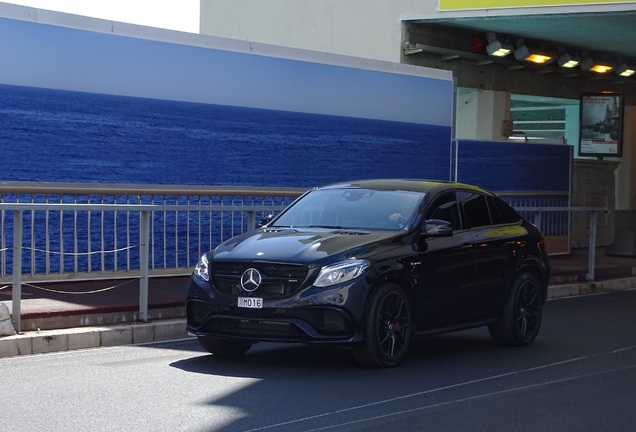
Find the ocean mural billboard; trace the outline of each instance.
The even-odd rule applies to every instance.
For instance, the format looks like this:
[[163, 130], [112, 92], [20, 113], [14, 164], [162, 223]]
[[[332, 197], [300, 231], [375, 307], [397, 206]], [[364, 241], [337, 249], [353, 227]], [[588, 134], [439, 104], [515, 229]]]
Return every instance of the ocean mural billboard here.
[[331, 182], [376, 177], [411, 177], [449, 180], [451, 175], [451, 139], [454, 84], [451, 72], [221, 39], [205, 36], [101, 21], [43, 11], [38, 15], [24, 15], [0, 6], [0, 51], [4, 59], [0, 74], [0, 143], [4, 147], [0, 167], [2, 181], [282, 186], [309, 187]]

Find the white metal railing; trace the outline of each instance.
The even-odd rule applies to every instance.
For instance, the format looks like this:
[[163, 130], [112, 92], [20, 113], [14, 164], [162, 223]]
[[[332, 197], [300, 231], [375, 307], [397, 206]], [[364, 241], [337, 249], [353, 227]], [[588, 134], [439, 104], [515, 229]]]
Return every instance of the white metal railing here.
[[[23, 253], [25, 248], [23, 244], [23, 226], [25, 212], [50, 211], [58, 212], [71, 211], [76, 215], [83, 212], [88, 215], [92, 212], [116, 212], [135, 213], [139, 214], [138, 243], [135, 247], [138, 251], [137, 268], [138, 272], [140, 293], [139, 300], [139, 319], [146, 322], [148, 318], [148, 279], [150, 274], [151, 252], [151, 221], [154, 215], [159, 212], [222, 212], [243, 213], [247, 215], [247, 224], [240, 224], [247, 231], [256, 228], [257, 213], [281, 211], [285, 206], [260, 206], [252, 205], [248, 207], [242, 206], [221, 207], [217, 206], [181, 206], [129, 205], [59, 204], [0, 204], [0, 210], [13, 212], [12, 224], [13, 240], [11, 249], [12, 285], [12, 311], [13, 323], [17, 332], [20, 328], [21, 302], [21, 292], [23, 277]], [[104, 255], [107, 251], [101, 250], [102, 272], [105, 264]], [[89, 250], [88, 255], [92, 254], [89, 240], [86, 244]], [[198, 243], [198, 255], [204, 252]], [[192, 270], [189, 265], [184, 270], [187, 274]], [[43, 254], [47, 255], [52, 252], [44, 249]], [[131, 270], [130, 260], [126, 270]], [[230, 236], [239, 233], [232, 230]], [[133, 247], [129, 244], [125, 249], [129, 250]], [[33, 253], [34, 247], [26, 247]], [[128, 234], [127, 238], [129, 242], [133, 239]], [[90, 265], [87, 272], [91, 272]], [[78, 253], [72, 253], [76, 257]], [[77, 260], [74, 267], [77, 268]]]
[[546, 215], [558, 213], [565, 213], [569, 214], [577, 212], [589, 213], [588, 249], [588, 267], [585, 279], [592, 282], [595, 278], [596, 245], [597, 231], [597, 222], [599, 214], [606, 214], [612, 210], [608, 207], [552, 207], [548, 208], [542, 207], [526, 207], [520, 210], [529, 213], [533, 213], [534, 217], [529, 219], [537, 226], [542, 229], [543, 222]]
[[[533, 192], [518, 193], [505, 192], [497, 194], [505, 200], [522, 214], [527, 219], [536, 224], [535, 218], [537, 215], [531, 209], [541, 208], [550, 210], [541, 215], [541, 230], [546, 237], [553, 238], [560, 237], [567, 238], [570, 234], [570, 212], [567, 210], [570, 205], [570, 198], [568, 193], [560, 192], [543, 193]], [[556, 250], [551, 253], [569, 253], [569, 247], [562, 250]]]
[[296, 188], [139, 186], [47, 184], [0, 184], [0, 289], [12, 286], [12, 318], [15, 329], [20, 330], [22, 283], [125, 278], [130, 277], [139, 278], [140, 293], [139, 306], [139, 319], [146, 322], [148, 315], [148, 278], [152, 275], [185, 275], [191, 272], [200, 255], [226, 239], [255, 228], [259, 219], [280, 211], [305, 190]]
[[[281, 211], [286, 205], [231, 204], [227, 205], [162, 205], [101, 204], [0, 204], [2, 215], [2, 232], [13, 235], [12, 247], [7, 247], [6, 234], [4, 245], [0, 253], [2, 265], [2, 281], [18, 269], [28, 280], [54, 282], [58, 281], [126, 277], [131, 270], [139, 269], [141, 245], [138, 241], [142, 231], [147, 229], [149, 237], [148, 258], [150, 268], [158, 275], [180, 275], [191, 270], [200, 255], [224, 240], [254, 228], [259, 214], [263, 217], [267, 214]], [[145, 222], [142, 217], [146, 212], [152, 216]], [[64, 227], [64, 218], [68, 213], [69, 225]], [[16, 266], [15, 262], [18, 257], [24, 265]], [[18, 245], [22, 251], [18, 256], [15, 251]], [[55, 220], [53, 230], [51, 218], [52, 213]], [[57, 238], [52, 238], [51, 231], [55, 231]], [[124, 223], [118, 224], [121, 215]], [[6, 212], [12, 212], [11, 218]]]
[[23, 238], [22, 271], [26, 280], [48, 282], [86, 279], [127, 277], [131, 271], [139, 268], [139, 248], [137, 244], [141, 211], [147, 209], [151, 212], [149, 261], [151, 273], [159, 275], [180, 275], [190, 271], [202, 253], [223, 241], [254, 226], [258, 217], [281, 210], [304, 190], [296, 188], [205, 187], [82, 185], [57, 184], [49, 185], [16, 183], [12, 185], [0, 184], [0, 283], [9, 279], [13, 256], [10, 249], [15, 210], [20, 210], [23, 220]]

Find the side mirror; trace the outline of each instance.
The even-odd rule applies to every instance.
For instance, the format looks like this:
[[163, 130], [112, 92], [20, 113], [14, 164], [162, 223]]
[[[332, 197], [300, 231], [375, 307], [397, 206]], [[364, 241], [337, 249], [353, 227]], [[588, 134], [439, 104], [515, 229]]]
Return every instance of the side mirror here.
[[264, 226], [271, 222], [275, 215], [271, 214], [266, 217], [259, 220], [258, 226], [259, 228]]
[[451, 226], [450, 222], [444, 220], [436, 219], [431, 219], [425, 221], [425, 228], [423, 236], [427, 238], [434, 237], [449, 237], [453, 235], [453, 230]]

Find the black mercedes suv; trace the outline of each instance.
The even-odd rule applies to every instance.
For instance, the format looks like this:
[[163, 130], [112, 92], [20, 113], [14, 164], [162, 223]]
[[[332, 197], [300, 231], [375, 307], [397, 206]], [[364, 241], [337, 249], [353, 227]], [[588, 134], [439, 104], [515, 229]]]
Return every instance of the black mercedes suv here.
[[359, 364], [374, 366], [394, 366], [404, 358], [414, 334], [434, 334], [487, 325], [495, 342], [508, 345], [528, 345], [534, 341], [540, 328], [550, 269], [543, 234], [494, 194], [474, 186], [448, 182], [420, 180], [366, 180], [326, 186], [310, 190], [258, 229], [232, 238], [202, 256], [190, 280], [186, 303], [188, 332], [196, 336], [204, 350], [223, 356], [241, 355], [258, 341], [321, 343], [348, 346]]

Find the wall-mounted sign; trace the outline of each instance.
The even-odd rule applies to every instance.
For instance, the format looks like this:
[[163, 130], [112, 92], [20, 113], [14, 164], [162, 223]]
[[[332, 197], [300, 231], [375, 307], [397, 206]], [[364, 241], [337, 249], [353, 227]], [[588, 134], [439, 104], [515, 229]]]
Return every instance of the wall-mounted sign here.
[[581, 95], [580, 114], [580, 123], [579, 146], [578, 152], [580, 156], [612, 156], [616, 157], [622, 155], [623, 104], [623, 95], [619, 93], [605, 92], [601, 93], [585, 93]]
[[615, 3], [635, 3], [636, 0], [617, 1], [613, 0], [439, 0], [439, 11], [451, 10], [472, 9], [512, 8], [517, 7], [555, 6], [571, 5], [569, 6], [596, 4]]

